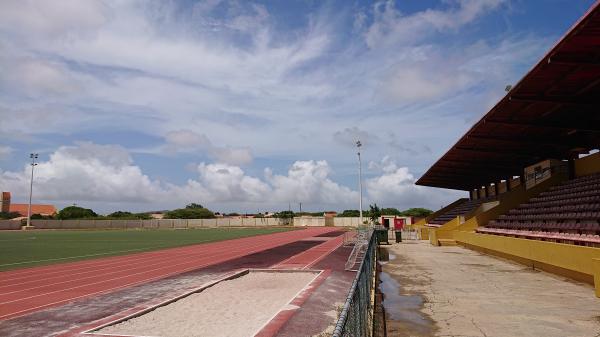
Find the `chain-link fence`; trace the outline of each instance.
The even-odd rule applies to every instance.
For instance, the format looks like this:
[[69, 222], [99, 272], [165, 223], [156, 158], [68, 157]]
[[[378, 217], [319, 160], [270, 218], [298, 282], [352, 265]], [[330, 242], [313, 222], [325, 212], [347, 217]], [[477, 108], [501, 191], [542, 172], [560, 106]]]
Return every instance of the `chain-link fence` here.
[[333, 335], [335, 337], [349, 336], [350, 337], [361, 336], [371, 337], [373, 334], [373, 321], [375, 290], [375, 277], [377, 258], [377, 242], [376, 235], [371, 231], [368, 245], [362, 262], [352, 285], [347, 299], [345, 303], [335, 328]]

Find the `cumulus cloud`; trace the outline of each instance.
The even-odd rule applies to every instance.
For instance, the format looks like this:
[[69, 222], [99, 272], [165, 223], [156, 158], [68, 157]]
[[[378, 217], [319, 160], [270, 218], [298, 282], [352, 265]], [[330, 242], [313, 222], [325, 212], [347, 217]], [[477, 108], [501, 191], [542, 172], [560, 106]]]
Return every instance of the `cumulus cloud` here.
[[274, 175], [271, 170], [267, 169], [265, 171], [266, 180], [273, 186], [273, 200], [292, 201], [317, 204], [338, 205], [342, 204], [345, 205], [350, 204], [358, 198], [357, 192], [352, 190], [333, 181], [328, 177], [332, 174], [332, 169], [326, 161], [296, 161], [288, 171], [287, 175]]
[[438, 189], [414, 185], [416, 179], [407, 167], [399, 167], [395, 161], [386, 156], [379, 162], [370, 162], [369, 169], [380, 171], [380, 174], [365, 181], [366, 189], [370, 199], [381, 205], [395, 207], [404, 206], [401, 208], [420, 207], [427, 207], [436, 210], [441, 206], [446, 205], [460, 197], [465, 197], [464, 192], [443, 192]]
[[[74, 146], [62, 146], [49, 156], [49, 160], [40, 162], [36, 167], [35, 180], [35, 191], [36, 198], [47, 200], [78, 201], [110, 201], [151, 202], [156, 197], [160, 197], [163, 190], [159, 182], [151, 180], [147, 175], [143, 174], [140, 168], [134, 164], [126, 149], [117, 145], [100, 145], [88, 142], [81, 142]], [[21, 172], [4, 171], [0, 173], [0, 184], [17, 196], [23, 197], [28, 190], [30, 166], [26, 165]]]
[[[80, 142], [73, 146], [62, 146], [49, 156], [48, 161], [41, 161], [36, 168], [34, 190], [36, 199], [69, 202], [78, 201], [119, 203], [117, 202], [142, 203], [162, 208], [167, 205], [188, 203], [194, 201], [232, 205], [259, 204], [265, 207], [290, 202], [302, 202], [320, 205], [345, 205], [356, 199], [356, 192], [331, 180], [332, 170], [326, 161], [298, 161], [292, 164], [286, 175], [274, 174], [270, 168], [265, 169], [265, 179], [249, 176], [241, 167], [222, 163], [200, 163], [194, 168], [197, 176], [180, 185], [155, 180], [143, 173], [141, 168], [135, 164], [126, 149], [117, 145], [101, 145], [88, 142]], [[12, 192], [17, 197], [24, 198], [28, 190], [30, 168], [27, 164], [22, 171], [0, 171], [0, 186]]]

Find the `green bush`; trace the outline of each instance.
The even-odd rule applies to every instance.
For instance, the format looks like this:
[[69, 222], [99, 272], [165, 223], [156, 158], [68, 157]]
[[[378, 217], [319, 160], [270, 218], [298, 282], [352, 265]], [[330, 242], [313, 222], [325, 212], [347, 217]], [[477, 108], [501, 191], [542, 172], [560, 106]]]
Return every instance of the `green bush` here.
[[97, 218], [98, 216], [93, 210], [80, 207], [76, 206], [68, 206], [63, 209], [57, 214], [57, 218], [63, 220], [72, 219], [93, 218]]
[[19, 217], [21, 217], [20, 213], [16, 212], [0, 212], [0, 219], [11, 219]]
[[184, 208], [172, 210], [165, 213], [164, 216], [165, 219], [204, 219], [215, 218], [214, 213], [198, 204], [189, 204]]

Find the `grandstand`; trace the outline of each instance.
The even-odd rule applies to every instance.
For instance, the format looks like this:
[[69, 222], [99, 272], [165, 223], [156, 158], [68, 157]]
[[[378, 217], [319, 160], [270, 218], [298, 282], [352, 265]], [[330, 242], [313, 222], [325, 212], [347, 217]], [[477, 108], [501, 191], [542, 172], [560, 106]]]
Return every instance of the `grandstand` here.
[[479, 251], [499, 256], [596, 285], [596, 295], [600, 297], [600, 152], [600, 18], [600, 1], [596, 3], [524, 77], [488, 112], [478, 121], [416, 182], [420, 185], [467, 191], [470, 198], [459, 200], [413, 225], [436, 246], [457, 244]]
[[484, 202], [493, 201], [493, 198], [486, 198], [482, 199], [459, 199], [460, 203], [454, 203], [455, 207], [453, 207], [446, 212], [443, 212], [427, 223], [427, 227], [439, 227], [449, 221], [457, 217], [465, 217], [478, 207]]

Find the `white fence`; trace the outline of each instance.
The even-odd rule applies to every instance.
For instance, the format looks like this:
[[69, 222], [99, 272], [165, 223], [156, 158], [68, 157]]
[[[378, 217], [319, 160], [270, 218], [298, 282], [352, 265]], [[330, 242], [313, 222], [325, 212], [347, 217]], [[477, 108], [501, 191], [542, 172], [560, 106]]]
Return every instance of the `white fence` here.
[[325, 226], [325, 218], [323, 217], [294, 217], [293, 221], [293, 225], [296, 226], [305, 226], [303, 227], [310, 226]]
[[[336, 217], [330, 218], [331, 222], [328, 222], [325, 217], [295, 217], [293, 220], [293, 226], [303, 226], [307, 227], [316, 226], [326, 226], [326, 225], [338, 227], [357, 227], [360, 223], [360, 217]], [[364, 220], [368, 220], [365, 217]]]
[[[339, 227], [355, 227], [359, 226], [360, 222], [360, 218], [358, 217], [334, 217], [333, 220], [334, 222], [334, 226]], [[366, 217], [362, 219], [364, 220], [368, 220]]]

